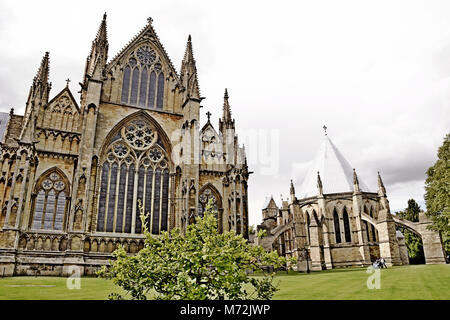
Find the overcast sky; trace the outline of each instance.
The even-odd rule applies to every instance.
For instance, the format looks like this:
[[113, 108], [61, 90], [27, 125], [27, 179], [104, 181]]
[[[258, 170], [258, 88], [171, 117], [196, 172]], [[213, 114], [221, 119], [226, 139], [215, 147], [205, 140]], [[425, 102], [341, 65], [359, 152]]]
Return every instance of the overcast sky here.
[[289, 182], [291, 177], [299, 188], [305, 175], [308, 164], [314, 157], [323, 138], [322, 125], [327, 124], [329, 136], [368, 186], [376, 192], [376, 172], [381, 171], [393, 210], [404, 208], [411, 197], [423, 205], [425, 172], [436, 160], [436, 153], [450, 127], [450, 1], [281, 1], [155, 1], [48, 1], [0, 1], [0, 111], [8, 112], [11, 107], [22, 115], [30, 85], [45, 51], [50, 51], [50, 75], [53, 86], [51, 97], [63, 89], [67, 78], [72, 79], [71, 88], [74, 94], [80, 89], [78, 84], [82, 79], [86, 58], [104, 12], [108, 12], [108, 30], [110, 59], [144, 27], [148, 17], [153, 17], [153, 24], [175, 67], [179, 70], [188, 35], [192, 37], [202, 96], [206, 97], [202, 105], [202, 124], [208, 110], [212, 112], [212, 120], [216, 127], [222, 112], [224, 87], [228, 88], [233, 115], [243, 138], [249, 132], [259, 132], [258, 145], [268, 133], [280, 142], [271, 146], [271, 164], [263, 163], [255, 144], [246, 144], [252, 176], [249, 182], [250, 224], [260, 224], [262, 207], [265, 197], [273, 194], [276, 200], [289, 195]]

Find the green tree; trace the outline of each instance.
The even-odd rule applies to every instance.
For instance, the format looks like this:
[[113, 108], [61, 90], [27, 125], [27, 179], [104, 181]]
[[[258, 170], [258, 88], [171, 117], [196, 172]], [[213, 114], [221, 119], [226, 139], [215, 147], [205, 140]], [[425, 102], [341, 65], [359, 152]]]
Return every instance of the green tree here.
[[427, 178], [425, 182], [425, 198], [427, 210], [426, 214], [431, 218], [433, 223], [432, 228], [433, 229], [440, 232], [441, 234], [445, 249], [448, 255], [450, 252], [450, 134], [447, 134], [442, 145], [438, 150], [438, 159], [434, 165], [427, 170]]
[[[420, 264], [425, 263], [425, 259], [423, 249], [423, 245], [421, 237], [411, 231], [407, 229], [402, 227], [397, 227], [403, 234], [405, 238], [405, 242], [408, 250], [408, 254], [410, 258], [410, 264]], [[419, 217], [420, 207], [414, 199], [410, 199], [408, 202], [408, 206], [405, 210], [400, 212], [396, 212], [396, 215], [404, 219], [408, 220], [412, 222], [419, 222]]]
[[[152, 294], [156, 299], [173, 300], [256, 299], [271, 299], [277, 288], [273, 283], [274, 273], [263, 272], [268, 265], [278, 269], [286, 264], [286, 259], [277, 255], [276, 251], [268, 253], [261, 247], [249, 244], [241, 235], [236, 235], [234, 231], [218, 234], [215, 213], [210, 202], [207, 207], [202, 218], [196, 218], [196, 223], [188, 226], [184, 235], [177, 229], [163, 233], [157, 237], [152, 236], [145, 224], [146, 218], [140, 205], [141, 220], [144, 227], [145, 241], [144, 248], [133, 256], [128, 256], [123, 247], [119, 247], [113, 254], [115, 260], [108, 266], [104, 266], [97, 275], [114, 280], [113, 283], [123, 288], [132, 299], [145, 300]], [[111, 294], [110, 299], [122, 299], [121, 295]], [[263, 275], [251, 276], [249, 271], [261, 272]]]

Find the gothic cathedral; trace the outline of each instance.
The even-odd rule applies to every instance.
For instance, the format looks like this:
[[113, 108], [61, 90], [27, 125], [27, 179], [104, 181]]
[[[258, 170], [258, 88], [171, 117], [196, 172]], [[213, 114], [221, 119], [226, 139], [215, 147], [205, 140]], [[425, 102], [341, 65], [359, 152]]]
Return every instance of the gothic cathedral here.
[[247, 183], [249, 175], [244, 148], [239, 146], [226, 90], [224, 97], [223, 113], [217, 132], [209, 120], [200, 128], [201, 97], [190, 35], [179, 73], [174, 68], [149, 19], [147, 24], [109, 63], [106, 15], [105, 14], [87, 59], [79, 104], [74, 98], [68, 85], [50, 100], [49, 65], [49, 53], [45, 54], [31, 86], [23, 117], [11, 111], [1, 144], [0, 167], [0, 272], [4, 275], [67, 275], [73, 266], [81, 267], [81, 274], [92, 274], [111, 258], [111, 254], [121, 243], [131, 255], [144, 246], [139, 207], [149, 214], [146, 224], [153, 235], [177, 227], [182, 230], [203, 212], [207, 203], [212, 202], [216, 210], [219, 231], [234, 230], [248, 239], [248, 216]]

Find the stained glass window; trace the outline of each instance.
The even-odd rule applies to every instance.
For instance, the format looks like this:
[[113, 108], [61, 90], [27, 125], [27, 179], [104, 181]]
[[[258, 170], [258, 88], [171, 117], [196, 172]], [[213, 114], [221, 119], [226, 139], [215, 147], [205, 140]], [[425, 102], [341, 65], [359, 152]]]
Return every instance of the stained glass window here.
[[130, 82], [131, 68], [128, 66], [127, 66], [124, 71], [123, 83], [122, 88], [122, 93], [121, 102], [124, 103], [128, 103], [129, 91]]
[[122, 87], [121, 102], [125, 104], [136, 105], [143, 107], [147, 107], [151, 109], [155, 108], [161, 110], [163, 109], [165, 80], [160, 59], [154, 50], [146, 46], [138, 48], [134, 54], [132, 54], [127, 63], [123, 73], [123, 82]]
[[[213, 209], [215, 213], [216, 219], [220, 219], [219, 218], [218, 210], [222, 208], [222, 204], [220, 195], [216, 189], [211, 186], [207, 186], [202, 190], [199, 196], [198, 207], [198, 215], [202, 217], [204, 212], [206, 209], [206, 207], [210, 201], [212, 201]], [[218, 221], [218, 227], [220, 227], [222, 223]], [[239, 212], [236, 213], [239, 215]]]
[[148, 97], [148, 108], [153, 109], [155, 105], [155, 97], [156, 79], [156, 75], [154, 71], [153, 71], [150, 76], [149, 88]]
[[134, 189], [135, 173], [135, 169], [134, 165], [129, 166], [128, 175], [128, 179], [127, 196], [126, 215], [125, 224], [125, 228], [124, 232], [127, 233], [131, 233], [132, 222], [133, 202]]
[[[120, 131], [120, 137], [116, 139], [107, 147], [101, 177], [97, 220], [98, 224], [97, 231], [101, 232], [136, 233], [142, 233], [142, 226], [138, 204], [139, 199], [146, 213], [150, 213], [148, 225], [152, 233], [157, 234], [162, 230], [167, 230], [168, 222], [168, 205], [169, 183], [168, 158], [164, 147], [158, 144], [159, 139], [157, 130], [142, 120], [135, 120], [125, 124]], [[110, 228], [115, 222], [116, 227], [114, 231]], [[139, 168], [136, 175], [135, 164]], [[107, 218], [107, 228], [103, 223]], [[119, 190], [116, 196], [117, 182]], [[120, 166], [120, 173], [116, 172]]]
[[164, 74], [162, 73], [160, 73], [158, 77], [158, 85], [157, 100], [157, 104], [156, 108], [162, 110], [163, 108], [164, 89]]
[[109, 232], [113, 232], [114, 214], [116, 198], [116, 189], [117, 173], [118, 167], [117, 163], [113, 163], [112, 166], [111, 170], [110, 185], [108, 199], [108, 211], [107, 216], [106, 231]]
[[147, 91], [147, 87], [148, 75], [147, 68], [144, 68], [142, 72], [141, 73], [141, 82], [140, 87], [139, 102], [139, 106], [144, 107], [146, 106]]
[[345, 240], [347, 242], [351, 242], [351, 233], [349, 219], [348, 214], [346, 209], [344, 208], [343, 218], [344, 222]]
[[64, 223], [69, 200], [66, 197], [68, 189], [67, 185], [63, 180], [62, 176], [55, 172], [52, 172], [39, 179], [41, 182], [37, 187], [38, 191], [34, 202], [33, 213], [33, 217], [31, 225], [31, 229], [40, 230], [58, 230], [62, 231], [64, 227]]
[[117, 216], [116, 225], [116, 232], [121, 233], [123, 232], [123, 224], [124, 210], [125, 210], [124, 206], [125, 196], [126, 198], [125, 192], [126, 178], [127, 172], [127, 168], [125, 163], [123, 163], [120, 168], [119, 192], [118, 195]]
[[133, 72], [132, 79], [131, 91], [130, 102], [131, 105], [136, 105], [138, 92], [139, 80], [139, 74], [140, 72], [138, 68], [135, 68]]
[[341, 239], [340, 226], [339, 217], [336, 211], [336, 209], [334, 209], [333, 215], [334, 225], [335, 233], [335, 237], [336, 243], [341, 243]]
[[164, 170], [163, 179], [163, 184], [162, 199], [163, 197], [162, 206], [162, 214], [161, 227], [161, 231], [167, 231], [168, 229], [167, 223], [168, 221], [168, 202], [169, 182], [169, 174], [168, 169]]

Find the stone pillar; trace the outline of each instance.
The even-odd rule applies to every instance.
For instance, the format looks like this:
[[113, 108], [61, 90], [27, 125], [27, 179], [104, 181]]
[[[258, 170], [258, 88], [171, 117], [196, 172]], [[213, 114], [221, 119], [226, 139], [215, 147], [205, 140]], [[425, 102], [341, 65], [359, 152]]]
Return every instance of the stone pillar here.
[[423, 247], [425, 258], [426, 264], [444, 264], [446, 263], [441, 239], [440, 235], [437, 231], [431, 230], [428, 228], [432, 223], [430, 219], [426, 216], [424, 212], [420, 212], [419, 217], [418, 230], [422, 238]]
[[387, 266], [394, 266], [403, 264], [400, 258], [399, 246], [397, 241], [396, 232], [396, 228], [395, 223], [391, 215], [386, 208], [379, 211], [377, 227], [379, 238], [380, 257], [384, 259]]
[[409, 261], [408, 250], [406, 246], [405, 240], [403, 234], [399, 231], [397, 231], [397, 237], [399, 248], [400, 256], [402, 263], [402, 265], [409, 265]]
[[332, 269], [333, 267], [331, 255], [330, 242], [330, 234], [329, 221], [328, 216], [326, 210], [326, 203], [323, 195], [321, 193], [318, 197], [319, 215], [319, 217], [323, 217], [322, 223], [323, 239], [324, 244], [323, 249], [323, 256], [326, 268], [327, 269]]
[[297, 272], [306, 272], [308, 269], [307, 263], [306, 248], [306, 238], [307, 240], [305, 222], [306, 218], [299, 207], [295, 204], [290, 204], [289, 209], [293, 219], [293, 233], [294, 231], [293, 240], [294, 254], [297, 258]]
[[314, 270], [322, 270], [322, 265], [320, 249], [320, 240], [319, 232], [321, 232], [321, 229], [317, 223], [316, 218], [312, 216], [310, 226], [310, 249], [311, 269]]

